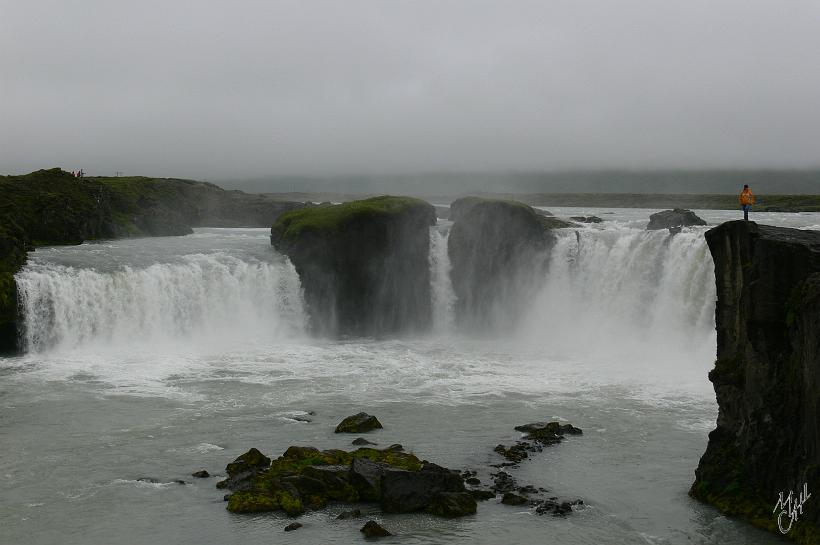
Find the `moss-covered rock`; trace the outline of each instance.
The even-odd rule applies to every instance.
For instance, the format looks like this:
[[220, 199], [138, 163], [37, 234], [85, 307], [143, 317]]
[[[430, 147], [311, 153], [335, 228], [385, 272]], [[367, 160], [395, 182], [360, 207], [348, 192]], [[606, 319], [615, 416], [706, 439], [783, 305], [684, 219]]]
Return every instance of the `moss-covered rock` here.
[[271, 243], [291, 260], [300, 276], [313, 332], [325, 335], [376, 336], [429, 329], [431, 314], [429, 263], [429, 227], [437, 222], [433, 205], [415, 198], [383, 196], [338, 205], [310, 207], [281, 214], [271, 229]]
[[[361, 448], [354, 451], [332, 450], [320, 451], [312, 447], [290, 447], [283, 455], [266, 465], [267, 457], [253, 449], [226, 467], [229, 477], [217, 486], [236, 490], [228, 498], [227, 510], [237, 513], [254, 513], [266, 511], [283, 511], [292, 516], [299, 515], [307, 509], [321, 509], [331, 501], [351, 503], [358, 502], [379, 502], [387, 512], [409, 512], [427, 509], [432, 513], [450, 517], [475, 512], [475, 501], [465, 490], [461, 476], [457, 473], [435, 465], [421, 462], [416, 456], [394, 448], [383, 449]], [[449, 493], [467, 496], [438, 497]]]
[[363, 412], [358, 413], [358, 414], [347, 417], [340, 422], [335, 429], [335, 433], [363, 433], [377, 429], [383, 429], [382, 425], [376, 417]]
[[448, 251], [452, 265], [451, 278], [456, 298], [456, 320], [463, 327], [474, 329], [512, 329], [538, 288], [547, 268], [549, 251], [554, 241], [551, 229], [573, 226], [569, 222], [537, 213], [533, 208], [520, 202], [466, 197], [453, 202], [451, 206], [451, 218], [454, 222], [448, 240]]
[[[714, 385], [719, 408], [717, 427], [710, 433], [707, 449], [700, 461], [690, 493], [693, 497], [712, 504], [726, 514], [741, 517], [759, 527], [777, 532], [777, 514], [772, 511], [781, 492], [800, 491], [806, 483], [810, 492], [820, 488], [820, 323], [820, 233], [758, 225], [752, 222], [737, 221], [724, 224], [707, 232], [706, 236], [715, 264], [717, 295], [716, 319], [718, 339], [716, 364], [709, 376]], [[786, 536], [804, 544], [820, 542], [820, 510], [806, 508]]]

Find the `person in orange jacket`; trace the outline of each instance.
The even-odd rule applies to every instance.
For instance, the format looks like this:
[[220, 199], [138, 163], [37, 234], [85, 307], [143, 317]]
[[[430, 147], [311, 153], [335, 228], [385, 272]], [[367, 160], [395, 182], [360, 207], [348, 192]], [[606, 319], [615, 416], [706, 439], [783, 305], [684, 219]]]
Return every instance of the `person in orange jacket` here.
[[756, 200], [748, 185], [744, 185], [743, 190], [739, 196], [739, 201], [741, 205], [744, 215], [744, 220], [748, 221], [748, 214]]

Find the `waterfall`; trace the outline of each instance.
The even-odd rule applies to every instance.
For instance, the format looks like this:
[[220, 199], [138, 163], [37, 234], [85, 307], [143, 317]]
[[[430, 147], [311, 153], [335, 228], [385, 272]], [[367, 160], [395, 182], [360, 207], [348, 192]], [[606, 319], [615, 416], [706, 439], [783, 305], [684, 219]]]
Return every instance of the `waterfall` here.
[[672, 237], [666, 230], [654, 231], [608, 227], [603, 229], [564, 230], [557, 232], [557, 240], [551, 252], [549, 269], [540, 292], [522, 325], [520, 336], [522, 340], [540, 344], [553, 353], [615, 359], [636, 358], [670, 362], [687, 360], [695, 356], [712, 362], [715, 348], [714, 325], [715, 286], [713, 263], [701, 229], [686, 230]]
[[448, 251], [448, 239], [451, 222], [444, 220], [439, 220], [439, 224], [430, 228], [430, 245], [429, 264], [430, 268], [433, 323], [432, 332], [439, 334], [452, 332], [454, 321], [455, 296], [450, 277], [451, 266]]
[[265, 341], [301, 333], [305, 323], [299, 278], [290, 262], [269, 263], [255, 260], [247, 261], [222, 253], [186, 255], [171, 263], [158, 263], [142, 268], [125, 267], [108, 273], [45, 262], [31, 262], [16, 276], [23, 318], [23, 346], [28, 351], [41, 351], [49, 349], [72, 349], [91, 344], [156, 346], [184, 342], [204, 344]]

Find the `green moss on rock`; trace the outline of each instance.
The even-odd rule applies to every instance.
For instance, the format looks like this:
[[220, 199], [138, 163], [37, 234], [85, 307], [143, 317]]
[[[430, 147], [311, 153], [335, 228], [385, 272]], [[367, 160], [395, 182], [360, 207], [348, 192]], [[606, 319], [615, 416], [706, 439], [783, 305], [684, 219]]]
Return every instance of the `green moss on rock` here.
[[420, 207], [430, 207], [428, 203], [419, 199], [408, 197], [381, 196], [362, 200], [353, 201], [336, 205], [309, 207], [287, 212], [281, 215], [274, 224], [271, 235], [284, 242], [293, 241], [307, 232], [339, 234], [354, 222], [380, 217], [387, 217], [407, 212]]
[[397, 470], [417, 472], [422, 469], [422, 463], [415, 455], [395, 449], [382, 449], [361, 448], [354, 451], [332, 450], [320, 451], [312, 447], [293, 447], [287, 449], [283, 455], [266, 465], [267, 458], [255, 448], [227, 466], [228, 476], [241, 478], [230, 478], [218, 486], [238, 490], [229, 497], [227, 510], [237, 513], [250, 513], [282, 510], [292, 517], [301, 514], [306, 508], [317, 509], [324, 507], [329, 501], [356, 502], [360, 500], [359, 492], [349, 480], [350, 467], [354, 459], [360, 458], [370, 460]]

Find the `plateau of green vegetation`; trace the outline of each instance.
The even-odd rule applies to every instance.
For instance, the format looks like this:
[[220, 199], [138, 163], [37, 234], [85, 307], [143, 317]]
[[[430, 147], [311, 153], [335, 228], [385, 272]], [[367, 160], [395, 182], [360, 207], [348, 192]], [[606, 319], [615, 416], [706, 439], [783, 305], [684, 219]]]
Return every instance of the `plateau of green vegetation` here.
[[283, 240], [292, 239], [307, 231], [320, 232], [337, 232], [357, 219], [391, 215], [405, 212], [420, 206], [429, 207], [428, 203], [417, 198], [388, 196], [380, 196], [371, 198], [334, 205], [328, 204], [289, 211], [279, 216], [273, 226], [273, 232]]

